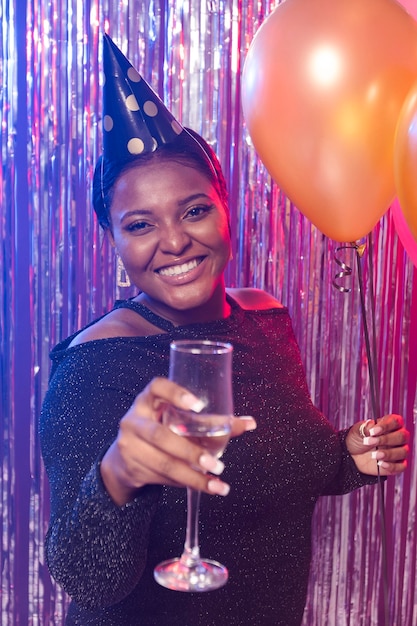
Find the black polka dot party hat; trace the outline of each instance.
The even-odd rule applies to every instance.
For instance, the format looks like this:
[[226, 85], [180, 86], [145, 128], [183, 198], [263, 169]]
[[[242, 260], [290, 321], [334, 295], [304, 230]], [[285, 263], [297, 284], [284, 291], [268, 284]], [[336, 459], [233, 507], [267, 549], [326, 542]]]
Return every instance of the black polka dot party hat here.
[[183, 130], [181, 124], [175, 119], [155, 92], [131, 64], [108, 35], [104, 33], [103, 42], [103, 64], [105, 80], [103, 88], [103, 154], [106, 159], [112, 161], [125, 160], [138, 155], [155, 151], [160, 145], [173, 142]]

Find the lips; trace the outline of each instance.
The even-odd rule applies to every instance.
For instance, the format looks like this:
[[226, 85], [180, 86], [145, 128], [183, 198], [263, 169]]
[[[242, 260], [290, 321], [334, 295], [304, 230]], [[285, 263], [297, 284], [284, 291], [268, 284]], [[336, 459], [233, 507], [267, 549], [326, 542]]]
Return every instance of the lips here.
[[197, 267], [202, 262], [202, 258], [196, 258], [184, 263], [179, 265], [175, 265], [164, 267], [156, 271], [162, 276], [173, 277], [177, 277], [181, 275], [185, 274], [191, 271]]

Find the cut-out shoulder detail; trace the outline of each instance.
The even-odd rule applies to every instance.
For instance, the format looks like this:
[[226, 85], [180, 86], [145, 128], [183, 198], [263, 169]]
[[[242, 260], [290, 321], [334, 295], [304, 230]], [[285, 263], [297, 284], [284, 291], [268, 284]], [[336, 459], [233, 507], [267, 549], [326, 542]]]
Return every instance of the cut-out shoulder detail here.
[[230, 296], [235, 299], [242, 308], [248, 310], [264, 310], [274, 308], [283, 308], [283, 305], [270, 294], [260, 289], [252, 288], [228, 288], [227, 291]]
[[[155, 335], [171, 331], [172, 323], [157, 315], [139, 303], [131, 301], [123, 301], [107, 314], [78, 333], [72, 340], [68, 347], [73, 347], [91, 341], [119, 337], [141, 337]], [[259, 289], [249, 288], [245, 289], [226, 289], [229, 297], [229, 302], [235, 302], [234, 306], [246, 311], [266, 310], [275, 308], [280, 309], [284, 308], [276, 299], [269, 294]]]
[[120, 308], [111, 311], [96, 322], [85, 328], [73, 338], [69, 346], [70, 347], [94, 340], [117, 337], [130, 337], [143, 336], [155, 334], [160, 334], [161, 330], [152, 325], [151, 323], [128, 308]]

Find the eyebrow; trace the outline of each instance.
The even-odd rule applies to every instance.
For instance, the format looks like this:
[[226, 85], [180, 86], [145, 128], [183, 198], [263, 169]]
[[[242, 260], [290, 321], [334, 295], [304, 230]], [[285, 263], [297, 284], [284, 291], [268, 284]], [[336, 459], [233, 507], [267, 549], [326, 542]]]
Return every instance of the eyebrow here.
[[199, 198], [204, 198], [210, 200], [212, 200], [211, 196], [202, 192], [198, 192], [200, 193], [193, 194], [178, 202], [179, 206], [183, 206]]
[[[135, 209], [131, 211], [128, 211], [122, 215], [120, 219], [120, 223], [124, 221], [126, 218], [139, 215], [146, 216], [154, 215], [154, 211], [149, 209]], [[178, 201], [178, 205], [181, 207], [197, 199], [202, 198], [212, 201], [212, 197], [205, 193], [199, 192], [200, 193], [192, 194], [185, 198]]]

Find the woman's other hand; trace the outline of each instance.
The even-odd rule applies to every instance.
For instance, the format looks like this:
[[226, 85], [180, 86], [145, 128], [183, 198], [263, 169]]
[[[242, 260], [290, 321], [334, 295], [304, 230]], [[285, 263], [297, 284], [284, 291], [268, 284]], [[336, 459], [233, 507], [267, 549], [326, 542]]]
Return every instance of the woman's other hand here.
[[[120, 506], [134, 499], [137, 490], [148, 484], [160, 484], [192, 488], [212, 494], [227, 495], [230, 489], [229, 485], [213, 475], [220, 476], [224, 466], [220, 460], [212, 456], [202, 447], [185, 438], [173, 433], [162, 421], [164, 407], [168, 403], [180, 409], [201, 411], [201, 402], [185, 389], [164, 378], [154, 378], [136, 398], [130, 409], [121, 420], [117, 437], [104, 456], [101, 463], [101, 473], [106, 489], [116, 504]], [[233, 418], [231, 436], [237, 436], [257, 427], [255, 421], [251, 416], [242, 418]]]
[[373, 420], [354, 424], [348, 434], [346, 441], [347, 448], [360, 472], [370, 475], [378, 475], [378, 470], [381, 475], [386, 476], [400, 474], [406, 469], [409, 450], [409, 432], [405, 429], [403, 417], [391, 413], [379, 419], [376, 424]]

